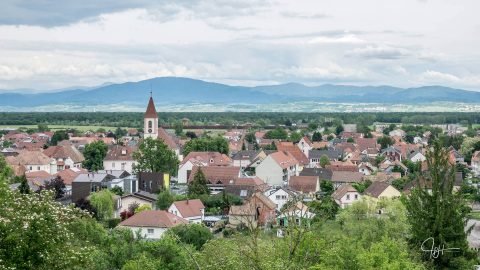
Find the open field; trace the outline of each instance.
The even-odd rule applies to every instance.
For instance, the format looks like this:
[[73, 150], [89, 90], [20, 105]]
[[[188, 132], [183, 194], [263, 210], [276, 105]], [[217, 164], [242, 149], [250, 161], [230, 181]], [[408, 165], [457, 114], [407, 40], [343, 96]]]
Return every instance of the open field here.
[[[102, 128], [106, 130], [110, 130], [114, 131], [117, 127], [105, 126], [97, 126], [93, 125], [87, 126], [83, 126], [77, 125], [73, 126], [69, 125], [48, 125], [48, 126], [52, 131], [66, 129], [73, 129], [71, 128], [81, 131], [89, 131], [87, 130], [95, 131], [100, 128]], [[38, 125], [0, 125], [0, 130], [5, 129], [16, 129], [23, 128], [27, 129], [31, 128], [36, 129]]]

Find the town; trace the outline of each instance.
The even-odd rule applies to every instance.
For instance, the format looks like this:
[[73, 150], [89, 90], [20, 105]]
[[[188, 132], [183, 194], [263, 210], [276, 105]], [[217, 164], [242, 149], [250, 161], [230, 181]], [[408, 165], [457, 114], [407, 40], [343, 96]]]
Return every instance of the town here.
[[[0, 142], [1, 147], [0, 168], [10, 191], [19, 196], [42, 196], [49, 193], [59, 208], [82, 210], [99, 226], [116, 231], [128, 231], [138, 241], [146, 243], [164, 241], [170, 239], [192, 245], [203, 252], [220, 252], [213, 247], [209, 250], [203, 246], [221, 239], [234, 239], [235, 235], [251, 235], [235, 241], [249, 241], [249, 237], [262, 238], [268, 236], [290, 242], [288, 249], [292, 257], [299, 250], [315, 227], [335, 221], [355, 226], [364, 226], [360, 219], [390, 220], [389, 226], [407, 226], [405, 212], [414, 212], [405, 201], [419, 189], [431, 194], [439, 191], [436, 183], [427, 177], [437, 165], [446, 170], [445, 177], [452, 177], [449, 194], [461, 195], [461, 202], [470, 210], [464, 214], [469, 226], [468, 247], [462, 242], [465, 254], [479, 247], [477, 220], [480, 216], [478, 185], [480, 172], [480, 137], [478, 128], [458, 124], [428, 125], [413, 125], [394, 123], [377, 123], [371, 126], [360, 124], [346, 124], [326, 118], [324, 123], [288, 123], [266, 129], [247, 125], [228, 130], [189, 129], [189, 118], [183, 118], [172, 130], [159, 127], [159, 118], [153, 97], [149, 98], [143, 119], [143, 128], [108, 130], [93, 128], [78, 135], [64, 130], [51, 131], [43, 124], [27, 132], [14, 129], [4, 129]], [[201, 268], [198, 261], [203, 260], [204, 268], [221, 269], [216, 263], [225, 263], [221, 258], [196, 256], [187, 249], [187, 257], [183, 267]], [[229, 265], [234, 268], [241, 267], [264, 270], [257, 240], [252, 240], [253, 250], [247, 250], [253, 261]], [[401, 269], [421, 269], [421, 262], [411, 261], [405, 253], [404, 257], [392, 258], [386, 264], [399, 263]], [[338, 224], [333, 232], [348, 235], [355, 232]], [[308, 260], [296, 266], [299, 270], [308, 266]], [[147, 259], [131, 258], [141, 266]], [[334, 267], [335, 262], [324, 262], [326, 268]], [[382, 269], [386, 265], [374, 264], [373, 268]], [[384, 241], [378, 237], [370, 241]]]

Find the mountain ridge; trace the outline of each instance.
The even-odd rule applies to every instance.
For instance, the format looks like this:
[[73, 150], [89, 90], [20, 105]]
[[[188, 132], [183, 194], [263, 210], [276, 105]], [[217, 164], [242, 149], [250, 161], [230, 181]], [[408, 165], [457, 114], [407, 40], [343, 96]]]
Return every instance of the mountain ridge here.
[[158, 77], [136, 82], [129, 82], [103, 85], [89, 89], [72, 89], [64, 91], [26, 94], [9, 92], [0, 94], [0, 106], [21, 107], [27, 107], [72, 104], [78, 106], [118, 104], [128, 104], [143, 105], [150, 94], [151, 88], [156, 104], [165, 104], [265, 104], [303, 101], [351, 103], [415, 104], [435, 102], [447, 102], [480, 103], [480, 92], [434, 85], [410, 88], [403, 88], [385, 85], [381, 86], [363, 86], [324, 84], [316, 86], [309, 86], [298, 83], [290, 83], [249, 87], [245, 86], [236, 86], [182, 77]]

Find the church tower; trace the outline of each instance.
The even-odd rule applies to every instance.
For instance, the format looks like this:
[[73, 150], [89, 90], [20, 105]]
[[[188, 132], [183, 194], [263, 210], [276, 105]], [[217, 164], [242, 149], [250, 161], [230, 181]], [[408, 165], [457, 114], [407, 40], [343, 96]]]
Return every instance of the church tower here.
[[150, 96], [149, 102], [147, 108], [147, 109], [144, 115], [144, 138], [146, 138], [150, 137], [155, 139], [158, 138], [158, 117], [152, 96]]

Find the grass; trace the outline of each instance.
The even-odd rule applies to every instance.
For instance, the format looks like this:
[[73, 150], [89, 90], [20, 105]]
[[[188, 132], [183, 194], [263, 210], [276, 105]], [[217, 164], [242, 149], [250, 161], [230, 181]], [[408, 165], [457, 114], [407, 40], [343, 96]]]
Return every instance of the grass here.
[[[71, 129], [73, 128], [83, 132], [88, 131], [88, 130], [95, 131], [100, 128], [102, 128], [106, 130], [110, 130], [114, 131], [117, 127], [105, 126], [82, 126], [62, 125], [48, 125], [49, 128], [53, 131], [65, 129]], [[0, 129], [11, 128], [17, 129], [22, 128], [28, 129], [31, 128], [36, 129], [38, 125], [0, 125]]]
[[473, 219], [480, 220], [480, 212], [470, 212], [467, 216], [468, 218]]

